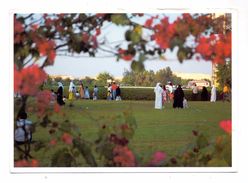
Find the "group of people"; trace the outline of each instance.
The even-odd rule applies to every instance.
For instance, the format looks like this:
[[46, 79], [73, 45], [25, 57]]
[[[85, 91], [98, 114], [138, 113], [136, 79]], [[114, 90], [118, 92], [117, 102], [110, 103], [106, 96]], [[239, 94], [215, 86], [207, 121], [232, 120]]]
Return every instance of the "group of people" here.
[[107, 92], [107, 100], [117, 100], [115, 101], [121, 100], [121, 90], [119, 85], [118, 85], [114, 82], [112, 82], [112, 83], [108, 85]]
[[[172, 83], [171, 82], [167, 88], [167, 90], [165, 85], [162, 86], [161, 83], [157, 83], [156, 87], [154, 88], [155, 96], [155, 109], [162, 109], [164, 105], [166, 102], [167, 101], [169, 102], [173, 100], [173, 108], [188, 108], [188, 103], [186, 98], [185, 97], [183, 89], [182, 88], [179, 84], [174, 92]], [[201, 96], [201, 100], [204, 101], [209, 101], [209, 95], [206, 87], [203, 87], [202, 89]], [[195, 83], [192, 89], [192, 98], [190, 98], [194, 101], [196, 101], [198, 96], [198, 88], [196, 84]], [[210, 102], [216, 102], [216, 88], [213, 84], [211, 91]], [[229, 97], [229, 95], [230, 91], [229, 91], [227, 86], [225, 86], [223, 90], [223, 101], [227, 99], [224, 99]]]
[[[89, 99], [91, 98], [88, 86], [84, 87], [83, 83], [81, 81], [80, 83], [79, 90], [76, 89], [76, 85], [75, 85], [72, 80], [70, 83], [68, 93], [69, 91], [68, 99], [70, 102], [70, 106], [73, 106], [73, 103], [75, 99]], [[113, 82], [107, 86], [107, 100], [121, 100], [121, 90], [119, 85], [114, 82]], [[58, 104], [60, 105], [64, 105], [65, 103], [66, 98], [63, 94], [64, 88], [63, 84], [60, 82], [58, 82], [58, 87], [57, 92], [55, 92], [52, 90], [51, 89], [53, 98], [56, 98]], [[99, 91], [98, 87], [95, 85], [93, 89], [92, 98], [93, 100], [97, 100]]]
[[[76, 85], [75, 85], [72, 80], [70, 83], [68, 93], [69, 91], [68, 99], [70, 102], [70, 106], [72, 106], [75, 99], [90, 99], [90, 95], [89, 91], [88, 86], [84, 87], [82, 82], [80, 82], [79, 90], [76, 89]], [[58, 88], [56, 93], [52, 91], [52, 95], [56, 94], [57, 103], [60, 105], [64, 105], [65, 103], [66, 98], [63, 94], [64, 88], [63, 84], [60, 82], [58, 82]], [[97, 100], [98, 96], [98, 88], [95, 84], [92, 95], [93, 100]]]
[[168, 88], [167, 90], [164, 84], [162, 87], [161, 83], [157, 83], [156, 87], [154, 88], [155, 96], [155, 109], [162, 109], [164, 105], [166, 102], [167, 101], [169, 102], [173, 100], [173, 108], [183, 108], [187, 107], [186, 99], [184, 97], [184, 93], [181, 87], [181, 85], [178, 85], [177, 89], [174, 92], [173, 90], [172, 83], [170, 83]]

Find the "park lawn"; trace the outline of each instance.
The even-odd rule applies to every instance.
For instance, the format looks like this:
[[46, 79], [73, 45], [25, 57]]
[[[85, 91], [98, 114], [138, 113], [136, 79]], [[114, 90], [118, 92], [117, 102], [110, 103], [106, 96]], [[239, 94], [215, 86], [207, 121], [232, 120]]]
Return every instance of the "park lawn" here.
[[[185, 109], [173, 109], [171, 103], [166, 103], [164, 110], [154, 110], [154, 101], [110, 101], [100, 100], [96, 101], [88, 100], [76, 100], [73, 107], [69, 107], [68, 104], [62, 108], [64, 115], [54, 114], [50, 116], [50, 119], [59, 123], [67, 119], [78, 126], [83, 137], [93, 143], [97, 138], [98, 129], [104, 124], [106, 125], [113, 124], [113, 119], [119, 120], [118, 116], [122, 115], [123, 111], [130, 109], [132, 110], [137, 123], [137, 127], [133, 139], [130, 141], [129, 146], [135, 154], [142, 158], [146, 158], [156, 151], [165, 151], [169, 157], [174, 156], [190, 143], [193, 137], [192, 130], [197, 130], [202, 132], [213, 139], [219, 135], [225, 134], [219, 126], [219, 121], [226, 119], [231, 119], [231, 103], [225, 102], [226, 103], [220, 102], [213, 103], [207, 102], [188, 102], [189, 108]], [[40, 165], [43, 166], [50, 166], [51, 153], [52, 154], [56, 151], [52, 148], [48, 151], [43, 151], [31, 152], [37, 159], [41, 160]], [[37, 126], [36, 131], [33, 136], [33, 140], [40, 140], [48, 142], [52, 139], [48, 132], [50, 128], [44, 128]], [[38, 122], [39, 120], [35, 115], [29, 114], [29, 118], [34, 122]], [[81, 162], [80, 166], [87, 166], [82, 159]]]

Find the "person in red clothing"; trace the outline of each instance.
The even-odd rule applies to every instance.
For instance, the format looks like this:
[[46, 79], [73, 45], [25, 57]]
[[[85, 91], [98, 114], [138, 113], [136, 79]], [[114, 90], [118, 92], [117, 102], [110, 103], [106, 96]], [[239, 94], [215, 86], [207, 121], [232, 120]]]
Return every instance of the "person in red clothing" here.
[[112, 91], [112, 99], [115, 100], [116, 98], [116, 94], [117, 84], [114, 82], [113, 82], [111, 87]]

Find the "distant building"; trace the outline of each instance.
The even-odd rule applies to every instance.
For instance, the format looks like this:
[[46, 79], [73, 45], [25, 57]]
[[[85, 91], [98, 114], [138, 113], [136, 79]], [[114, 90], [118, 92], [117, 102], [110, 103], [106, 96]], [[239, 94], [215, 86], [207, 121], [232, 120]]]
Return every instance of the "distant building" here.
[[200, 80], [207, 79], [211, 80], [211, 74], [195, 73], [189, 73], [177, 72], [173, 72], [173, 74], [174, 74], [178, 77], [182, 77], [180, 78], [185, 79]]
[[210, 83], [208, 81], [202, 80], [193, 80], [188, 82], [188, 86], [186, 87], [191, 88], [194, 86], [195, 83], [197, 86], [197, 87], [201, 88], [205, 86], [206, 87], [210, 87]]

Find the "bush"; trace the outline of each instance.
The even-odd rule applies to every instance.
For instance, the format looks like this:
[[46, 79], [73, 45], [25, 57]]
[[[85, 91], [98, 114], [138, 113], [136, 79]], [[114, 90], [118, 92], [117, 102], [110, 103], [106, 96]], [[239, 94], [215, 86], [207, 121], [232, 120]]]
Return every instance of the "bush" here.
[[[155, 95], [153, 90], [155, 89], [151, 88], [121, 88], [121, 96], [122, 100], [155, 100]], [[102, 99], [103, 100], [107, 98], [107, 88], [103, 87], [104, 86], [99, 86], [98, 88], [99, 90], [98, 95], [98, 99]], [[185, 89], [184, 91], [185, 97], [188, 101], [191, 101], [192, 97], [192, 90]], [[64, 89], [64, 96], [68, 97], [68, 86], [65, 86]], [[222, 98], [221, 91], [217, 91], [217, 100], [221, 100]], [[93, 88], [94, 87], [89, 87], [90, 96], [92, 99]], [[47, 89], [52, 89], [55, 91], [57, 91], [57, 87], [53, 86], [54, 87], [44, 87]], [[197, 101], [200, 101], [201, 99], [201, 89], [197, 97]], [[209, 97], [208, 97], [210, 101], [210, 94], [211, 96], [210, 88], [208, 88]], [[77, 90], [79, 90], [79, 87], [77, 87]]]

